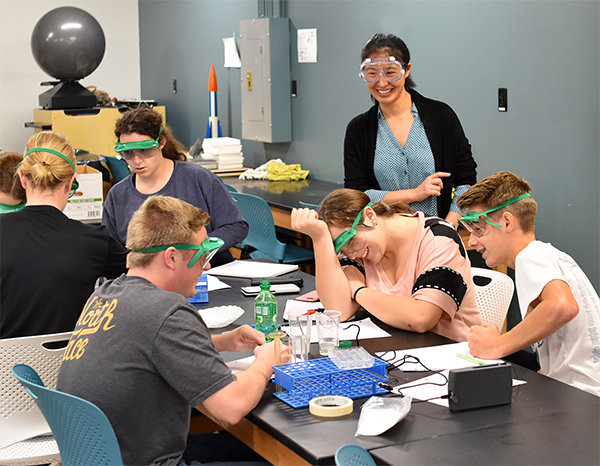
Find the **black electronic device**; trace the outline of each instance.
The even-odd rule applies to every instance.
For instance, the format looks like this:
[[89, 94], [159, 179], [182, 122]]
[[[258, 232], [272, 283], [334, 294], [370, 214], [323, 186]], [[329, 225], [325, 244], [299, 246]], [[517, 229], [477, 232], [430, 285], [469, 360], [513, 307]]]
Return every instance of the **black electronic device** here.
[[504, 364], [487, 365], [449, 370], [448, 385], [449, 409], [456, 411], [512, 403], [512, 365]]
[[304, 282], [303, 278], [295, 276], [296, 277], [288, 277], [280, 276], [278, 277], [254, 278], [251, 279], [250, 284], [252, 286], [260, 286], [263, 280], [269, 281], [271, 285], [280, 284], [293, 284], [299, 286], [297, 287], [302, 287]]

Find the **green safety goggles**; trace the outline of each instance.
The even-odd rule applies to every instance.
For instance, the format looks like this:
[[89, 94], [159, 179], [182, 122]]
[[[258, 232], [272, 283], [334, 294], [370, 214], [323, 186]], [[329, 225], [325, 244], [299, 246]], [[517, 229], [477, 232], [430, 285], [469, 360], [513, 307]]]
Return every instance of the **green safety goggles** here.
[[343, 231], [334, 241], [334, 246], [336, 254], [354, 237], [357, 233], [356, 227], [360, 224], [365, 225], [360, 223], [364, 210], [368, 207], [372, 206], [373, 202], [369, 202], [360, 212], [354, 221], [350, 229]]
[[118, 141], [117, 142], [114, 149], [115, 152], [120, 153], [136, 150], [145, 150], [159, 147], [159, 142], [160, 136], [162, 132], [162, 128], [161, 128], [157, 137], [155, 140], [148, 139], [150, 140], [135, 141], [123, 143]]
[[164, 251], [171, 247], [180, 250], [197, 250], [197, 251], [188, 264], [188, 268], [192, 268], [201, 257], [205, 255], [205, 264], [209, 262], [224, 244], [222, 239], [214, 237], [207, 237], [202, 243], [202, 245], [190, 244], [172, 244], [168, 245], [151, 247], [146, 249], [135, 249], [131, 252], [146, 253], [151, 253]]
[[[75, 174], [76, 170], [75, 166], [71, 160], [63, 154], [59, 152], [52, 149], [44, 148], [33, 148], [26, 152], [23, 158], [24, 158], [31, 153], [36, 152], [47, 152], [58, 156], [70, 164]], [[71, 198], [79, 187], [79, 183], [76, 178], [75, 178], [72, 184], [68, 197]], [[16, 167], [19, 168], [19, 166]]]
[[500, 227], [502, 226], [489, 220], [487, 214], [491, 213], [526, 198], [531, 197], [530, 193], [524, 193], [498, 206], [481, 213], [474, 211], [469, 212], [468, 214], [458, 219], [458, 220], [469, 232], [474, 234], [477, 236], [481, 236], [485, 230], [485, 224], [483, 228], [476, 224], [480, 222], [482, 217], [484, 217], [486, 223], [495, 226]]

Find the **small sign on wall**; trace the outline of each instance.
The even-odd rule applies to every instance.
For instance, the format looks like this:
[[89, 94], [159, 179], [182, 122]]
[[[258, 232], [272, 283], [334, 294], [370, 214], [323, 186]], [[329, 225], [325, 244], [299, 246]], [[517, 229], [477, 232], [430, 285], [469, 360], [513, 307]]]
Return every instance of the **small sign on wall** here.
[[317, 31], [316, 27], [311, 29], [298, 29], [297, 34], [297, 40], [298, 62], [301, 63], [317, 63]]

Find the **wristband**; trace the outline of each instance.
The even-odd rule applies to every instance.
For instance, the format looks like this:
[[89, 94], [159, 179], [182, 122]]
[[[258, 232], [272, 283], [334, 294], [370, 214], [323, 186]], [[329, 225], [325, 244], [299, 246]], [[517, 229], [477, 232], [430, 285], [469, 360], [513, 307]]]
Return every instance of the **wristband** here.
[[367, 286], [362, 286], [358, 288], [357, 288], [354, 293], [353, 298], [354, 301], [356, 301], [356, 297], [358, 292], [363, 289], [367, 288]]

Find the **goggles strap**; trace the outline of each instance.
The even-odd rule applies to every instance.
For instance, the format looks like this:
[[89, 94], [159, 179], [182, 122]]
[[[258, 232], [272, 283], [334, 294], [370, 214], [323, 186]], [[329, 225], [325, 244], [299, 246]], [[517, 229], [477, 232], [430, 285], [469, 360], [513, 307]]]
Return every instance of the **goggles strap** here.
[[508, 206], [521, 200], [527, 198], [531, 197], [530, 193], [524, 193], [511, 199], [500, 205], [481, 213], [471, 212], [463, 217], [459, 218], [459, 221], [474, 222], [478, 222], [482, 215], [485, 217], [486, 223], [496, 226], [500, 227], [502, 226], [492, 222], [488, 220], [487, 214], [494, 212]]
[[44, 148], [33, 148], [26, 152], [23, 158], [24, 158], [31, 153], [36, 152], [46, 152], [51, 153], [58, 156], [70, 164], [74, 172], [76, 172], [75, 166], [71, 160], [63, 154], [59, 152], [52, 149]]

